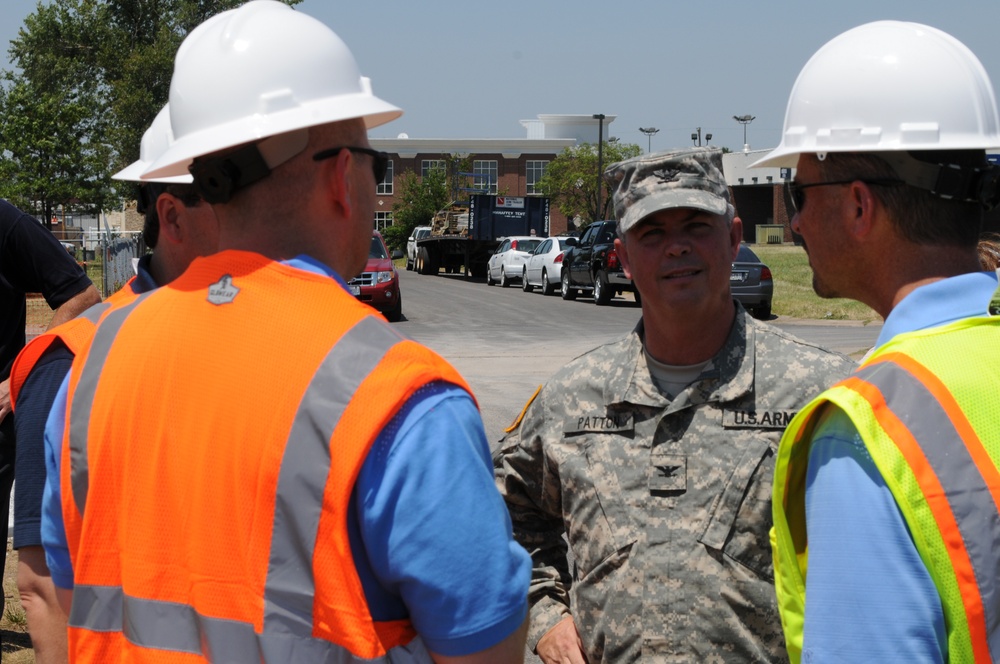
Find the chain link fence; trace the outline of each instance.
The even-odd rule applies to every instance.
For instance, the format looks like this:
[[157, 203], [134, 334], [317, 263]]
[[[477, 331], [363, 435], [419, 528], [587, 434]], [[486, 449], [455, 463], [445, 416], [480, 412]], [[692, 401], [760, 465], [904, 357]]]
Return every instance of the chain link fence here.
[[[147, 251], [140, 231], [124, 231], [108, 226], [105, 219], [98, 219], [95, 225], [85, 228], [71, 226], [64, 229], [53, 229], [53, 234], [56, 238], [82, 267], [104, 299], [119, 289], [135, 274], [135, 263]], [[29, 340], [46, 329], [51, 319], [53, 312], [40, 294], [29, 294], [27, 300], [27, 316], [26, 335]]]
[[105, 298], [120, 289], [135, 273], [135, 264], [146, 251], [141, 231], [125, 231], [109, 226], [106, 216], [102, 215], [86, 227], [68, 227], [52, 231], [54, 235], [74, 258], [84, 267], [94, 284]]

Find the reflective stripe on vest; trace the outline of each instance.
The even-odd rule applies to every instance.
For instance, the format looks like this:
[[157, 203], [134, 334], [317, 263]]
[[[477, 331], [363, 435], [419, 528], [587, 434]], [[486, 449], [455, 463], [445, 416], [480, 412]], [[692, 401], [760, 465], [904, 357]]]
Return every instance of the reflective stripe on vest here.
[[[102, 302], [91, 307], [78, 317], [88, 320], [93, 326], [88, 335], [93, 338], [97, 326], [107, 311], [115, 309], [129, 311], [140, 301], [149, 295], [152, 291], [142, 294], [134, 292], [135, 277], [132, 277], [125, 285]], [[85, 506], [88, 481], [86, 475], [87, 464], [86, 441], [87, 437], [86, 416], [81, 422], [80, 418], [71, 418], [71, 423], [76, 421], [78, 429], [75, 436], [71, 433], [71, 458], [76, 458], [70, 467], [78, 472], [82, 469], [84, 476], [72, 483], [74, 489], [73, 494], [78, 511], [82, 515]], [[84, 374], [85, 384], [92, 385], [94, 389], [84, 391], [89, 397], [78, 407], [84, 412], [89, 413], [100, 372], [100, 365], [94, 369], [89, 355], [87, 365], [92, 367], [90, 372]], [[112, 325], [115, 332], [101, 343], [99, 356], [104, 358], [117, 333], [126, 314], [121, 314]], [[75, 450], [72, 446], [73, 441], [81, 441], [82, 446]], [[71, 348], [76, 356], [80, 349]], [[74, 403], [74, 414], [78, 406]], [[77, 491], [78, 485], [83, 491]], [[92, 343], [98, 343], [95, 338]]]
[[417, 637], [404, 646], [397, 646], [384, 657], [376, 660], [356, 657], [347, 650], [328, 641], [268, 631], [258, 635], [249, 623], [201, 616], [189, 605], [126, 596], [119, 587], [78, 586], [74, 588], [70, 624], [97, 632], [122, 632], [131, 643], [143, 647], [204, 656], [211, 661], [240, 662], [331, 664], [367, 663], [383, 661], [401, 664], [432, 661], [421, 638]]
[[80, 514], [84, 514], [89, 483], [87, 451], [89, 415], [96, 393], [97, 387], [104, 361], [124, 320], [131, 311], [152, 293], [148, 293], [138, 297], [130, 303], [110, 312], [105, 319], [104, 333], [95, 334], [90, 351], [80, 377], [71, 406], [71, 413], [69, 434], [70, 440], [71, 482], [75, 504]]
[[990, 652], [1000, 654], [1000, 616], [998, 610], [1000, 571], [1000, 508], [1000, 476], [971, 425], [945, 385], [926, 368], [905, 355], [893, 353], [881, 356], [841, 384], [868, 400], [879, 423], [896, 444], [918, 481], [944, 540], [959, 586], [977, 661], [993, 661]]
[[[131, 643], [138, 646], [211, 656], [213, 652], [231, 661], [298, 662], [343, 662], [372, 660], [358, 658], [341, 646], [311, 636], [315, 580], [313, 576], [312, 555], [321, 515], [325, 484], [331, 462], [329, 441], [354, 393], [387, 353], [404, 338], [378, 318], [363, 317], [331, 349], [312, 378], [294, 416], [279, 472], [267, 575], [264, 590], [263, 634], [256, 634], [252, 623], [201, 616], [191, 605], [130, 597], [120, 587], [77, 585], [74, 595], [69, 625], [97, 632], [122, 631]], [[108, 315], [96, 336], [73, 396], [70, 429], [71, 482], [75, 503], [83, 514], [89, 483], [87, 460], [88, 415], [94, 402], [103, 363], [126, 317], [146, 296]], [[394, 661], [430, 661], [420, 638], [392, 649], [385, 658]]]

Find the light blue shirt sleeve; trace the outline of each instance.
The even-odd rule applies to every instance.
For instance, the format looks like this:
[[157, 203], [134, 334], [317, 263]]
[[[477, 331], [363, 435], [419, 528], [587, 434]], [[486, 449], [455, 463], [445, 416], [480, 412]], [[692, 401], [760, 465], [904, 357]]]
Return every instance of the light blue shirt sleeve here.
[[43, 494], [41, 532], [41, 537], [46, 559], [54, 584], [58, 587], [72, 590], [74, 577], [63, 520], [60, 482], [61, 472], [61, 449], [64, 429], [69, 379], [68, 373], [58, 392], [47, 419], [44, 438], [45, 450], [46, 479]]
[[831, 405], [816, 429], [810, 451], [806, 485], [806, 518], [809, 549], [802, 662], [943, 662], [947, 660], [947, 641], [943, 612], [937, 590], [916, 548], [905, 520], [852, 421], [843, 411]]
[[475, 653], [497, 644], [518, 628], [527, 615], [527, 593], [531, 570], [530, 556], [513, 538], [508, 511], [495, 486], [488, 444], [478, 410], [467, 392], [454, 386], [435, 382], [416, 393], [381, 434], [362, 467], [355, 489], [362, 550], [355, 546], [355, 559], [375, 619], [393, 619], [392, 596], [397, 597], [430, 651], [452, 656]]

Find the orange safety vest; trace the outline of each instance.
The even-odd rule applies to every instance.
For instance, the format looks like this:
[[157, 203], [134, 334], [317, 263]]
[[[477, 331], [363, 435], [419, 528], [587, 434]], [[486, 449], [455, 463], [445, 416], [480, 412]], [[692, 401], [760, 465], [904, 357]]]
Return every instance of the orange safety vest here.
[[89, 342], [102, 315], [112, 308], [125, 305], [139, 296], [133, 291], [134, 275], [123, 287], [100, 303], [94, 305], [75, 318], [37, 336], [22, 349], [13, 363], [10, 378], [10, 391], [12, 411], [16, 409], [17, 397], [29, 374], [47, 350], [57, 341], [61, 341], [75, 357]]
[[296, 269], [248, 252], [229, 251], [196, 261], [180, 279], [105, 316], [89, 349], [73, 363], [62, 459], [62, 503], [75, 584], [70, 623], [70, 651], [77, 662], [323, 662], [427, 660], [426, 651], [409, 620], [374, 622], [354, 564], [347, 530], [349, 502], [358, 472], [377, 436], [413, 393], [431, 381], [446, 381], [470, 389], [456, 371], [435, 353], [399, 335], [372, 309], [360, 303], [330, 278]]

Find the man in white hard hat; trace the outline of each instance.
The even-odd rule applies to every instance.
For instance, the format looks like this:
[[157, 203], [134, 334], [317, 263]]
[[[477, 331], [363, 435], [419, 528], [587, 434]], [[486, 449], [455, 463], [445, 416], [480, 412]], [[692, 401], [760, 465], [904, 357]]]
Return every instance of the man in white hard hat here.
[[[18, 588], [22, 605], [25, 610], [36, 660], [40, 664], [66, 661], [66, 614], [59, 605], [42, 546], [41, 518], [45, 468], [43, 434], [46, 417], [76, 353], [89, 343], [100, 315], [178, 277], [195, 257], [213, 254], [217, 248], [218, 226], [210, 205], [203, 202], [193, 187], [189, 174], [141, 184], [137, 208], [144, 216], [143, 236], [147, 246], [154, 251], [139, 260], [136, 275], [120, 290], [74, 319], [35, 338], [15, 359], [11, 376], [11, 398], [16, 411], [18, 492], [15, 503], [13, 546], [19, 553]], [[168, 111], [164, 107], [144, 135], [138, 160], [112, 177], [119, 180], [134, 181], [171, 142]]]
[[[439, 356], [398, 334], [378, 313], [349, 294], [344, 280], [364, 269], [372, 234], [376, 184], [385, 176], [386, 156], [369, 148], [366, 130], [398, 117], [400, 110], [373, 95], [345, 44], [323, 24], [272, 0], [257, 0], [208, 20], [190, 34], [177, 52], [169, 106], [176, 142], [146, 172], [154, 178], [190, 171], [220, 221], [220, 254], [197, 261], [176, 281], [104, 317], [89, 350], [77, 357], [46, 437], [62, 483], [50, 481], [45, 513], [64, 518], [65, 542], [45, 540], [47, 550], [64, 548], [70, 562], [59, 570], [73, 582], [69, 653], [79, 661], [106, 661], [145, 656], [161, 661], [347, 662], [359, 661], [517, 662], [523, 658], [530, 558], [513, 540], [509, 518], [493, 482], [488, 446], [474, 399], [462, 377]], [[157, 382], [157, 393], [134, 389], [136, 372]]]
[[791, 92], [781, 144], [760, 164], [798, 167], [789, 191], [796, 212], [791, 226], [802, 235], [814, 273], [813, 286], [821, 297], [847, 297], [866, 303], [886, 319], [874, 351], [853, 376], [833, 387], [800, 412], [784, 434], [777, 459], [774, 500], [776, 583], [788, 648], [793, 661], [997, 661], [1000, 657], [1000, 423], [997, 396], [1000, 392], [1000, 300], [996, 272], [981, 272], [976, 248], [984, 211], [998, 203], [998, 170], [987, 162], [984, 150], [1000, 144], [1000, 122], [991, 82], [973, 53], [952, 36], [925, 25], [884, 20], [849, 30], [822, 47], [803, 68]]

